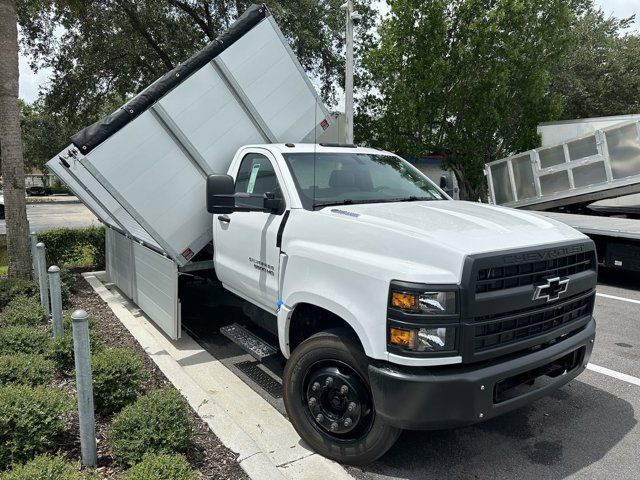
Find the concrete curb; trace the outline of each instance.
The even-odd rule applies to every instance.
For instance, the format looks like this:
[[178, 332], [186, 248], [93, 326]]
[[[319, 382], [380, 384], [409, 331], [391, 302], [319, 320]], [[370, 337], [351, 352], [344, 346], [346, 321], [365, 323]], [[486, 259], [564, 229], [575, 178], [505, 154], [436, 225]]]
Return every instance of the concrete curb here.
[[145, 315], [135, 313], [140, 311], [137, 306], [120, 294], [116, 289], [110, 290], [103, 286], [104, 272], [90, 272], [82, 275], [145, 350], [167, 377], [181, 392], [195, 411], [210, 427], [223, 444], [238, 454], [238, 461], [242, 469], [254, 480], [273, 479], [348, 480], [353, 478], [338, 464], [318, 455], [306, 448], [289, 422], [273, 407], [183, 332], [181, 340], [172, 341], [165, 337]]

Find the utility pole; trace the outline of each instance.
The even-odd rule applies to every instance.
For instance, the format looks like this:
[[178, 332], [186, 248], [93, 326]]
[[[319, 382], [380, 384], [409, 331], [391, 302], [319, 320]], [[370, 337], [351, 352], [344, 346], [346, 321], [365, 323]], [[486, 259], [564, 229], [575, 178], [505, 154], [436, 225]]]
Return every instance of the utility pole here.
[[358, 12], [353, 10], [353, 0], [348, 0], [342, 7], [346, 12], [346, 52], [345, 75], [345, 142], [348, 144], [354, 144], [353, 127], [353, 87], [354, 57], [354, 37], [353, 32], [355, 24], [359, 23], [362, 17]]

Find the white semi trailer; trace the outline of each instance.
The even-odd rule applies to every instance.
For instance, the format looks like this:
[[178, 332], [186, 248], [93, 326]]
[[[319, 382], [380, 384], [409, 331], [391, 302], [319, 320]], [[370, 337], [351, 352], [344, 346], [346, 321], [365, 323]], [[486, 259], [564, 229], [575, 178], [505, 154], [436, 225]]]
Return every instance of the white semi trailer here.
[[[453, 201], [414, 167], [392, 153], [366, 148], [315, 143], [333, 122], [265, 6], [254, 6], [215, 42], [165, 76], [106, 119], [74, 135], [72, 144], [47, 164], [103, 222], [107, 229], [107, 274], [172, 339], [181, 335], [180, 274], [215, 276], [224, 288], [264, 312], [261, 326], [277, 335], [279, 352], [288, 359], [283, 376], [284, 401], [289, 418], [305, 442], [325, 456], [353, 465], [374, 461], [392, 446], [402, 429], [436, 429], [484, 421], [517, 408], [559, 388], [585, 370], [596, 334], [593, 312], [596, 278], [594, 243], [576, 230], [554, 221], [507, 208]], [[233, 325], [224, 332], [260, 358], [277, 350], [243, 328]]]

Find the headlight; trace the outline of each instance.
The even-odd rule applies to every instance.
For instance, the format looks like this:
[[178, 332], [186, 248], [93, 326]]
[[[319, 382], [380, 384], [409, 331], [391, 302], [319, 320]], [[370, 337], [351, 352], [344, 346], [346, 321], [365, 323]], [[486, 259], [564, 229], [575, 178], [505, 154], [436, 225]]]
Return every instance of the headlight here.
[[457, 313], [457, 300], [455, 291], [440, 291], [410, 292], [392, 291], [391, 297], [390, 306], [408, 312], [429, 315], [453, 315]]
[[393, 281], [390, 289], [388, 317], [388, 345], [397, 350], [419, 354], [423, 354], [454, 353], [457, 349], [457, 332], [459, 328], [459, 310], [458, 287], [454, 285], [427, 285]]
[[389, 340], [391, 344], [401, 347], [404, 349], [416, 352], [449, 352], [455, 350], [455, 328], [447, 328], [445, 327], [431, 328], [407, 329], [395, 327], [390, 327], [389, 332]]

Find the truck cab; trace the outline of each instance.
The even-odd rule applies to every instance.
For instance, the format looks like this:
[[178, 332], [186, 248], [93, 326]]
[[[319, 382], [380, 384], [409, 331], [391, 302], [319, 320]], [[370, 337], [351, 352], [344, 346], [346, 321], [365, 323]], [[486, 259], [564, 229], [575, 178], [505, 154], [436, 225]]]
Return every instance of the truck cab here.
[[211, 175], [207, 181], [207, 210], [213, 214], [213, 241], [215, 272], [225, 288], [270, 314], [268, 328], [277, 335], [281, 352], [288, 359], [283, 380], [285, 405], [291, 421], [304, 440], [323, 455], [348, 463], [358, 464], [373, 461], [393, 445], [401, 429], [438, 429], [475, 423], [518, 408], [564, 385], [587, 366], [595, 335], [593, 312], [597, 267], [593, 242], [573, 228], [528, 212], [452, 200], [417, 169], [393, 153], [351, 146], [300, 144], [266, 144], [241, 147], [231, 163], [227, 175]]

